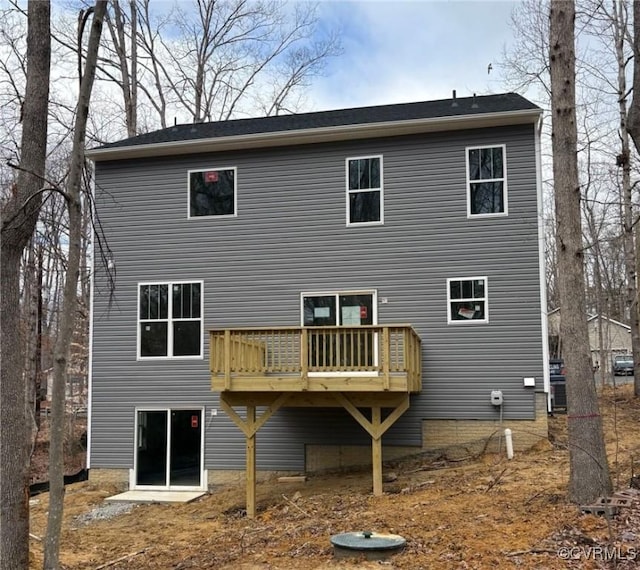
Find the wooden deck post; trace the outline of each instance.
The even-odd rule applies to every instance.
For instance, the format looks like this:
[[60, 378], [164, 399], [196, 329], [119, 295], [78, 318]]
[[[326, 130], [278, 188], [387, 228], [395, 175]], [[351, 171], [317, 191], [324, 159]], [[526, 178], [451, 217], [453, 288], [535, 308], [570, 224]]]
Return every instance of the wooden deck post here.
[[375, 496], [383, 495], [382, 476], [382, 436], [399, 418], [410, 407], [410, 399], [408, 394], [403, 394], [387, 417], [382, 422], [381, 415], [382, 405], [375, 405], [371, 407], [372, 413], [370, 422], [359, 410], [348, 397], [345, 393], [335, 392], [333, 396], [369, 434], [372, 438], [373, 492]]
[[224, 331], [224, 382], [225, 390], [230, 390], [231, 386], [231, 333], [228, 329]]
[[381, 407], [372, 407], [372, 419], [371, 423], [372, 431], [372, 455], [373, 477], [373, 492], [374, 496], [380, 496], [383, 494], [382, 475], [382, 450], [381, 415]]
[[308, 390], [308, 374], [309, 352], [309, 342], [308, 329], [302, 328], [301, 332], [300, 341], [300, 358], [302, 389], [304, 390]]
[[261, 414], [258, 419], [256, 415], [256, 404], [246, 402], [246, 419], [241, 418], [234, 410], [232, 405], [227, 399], [227, 395], [222, 393], [220, 397], [220, 405], [230, 418], [244, 433], [246, 440], [246, 508], [248, 518], [255, 518], [256, 512], [256, 434], [271, 416], [285, 404], [291, 394], [287, 393], [275, 394], [273, 400]]
[[256, 445], [255, 447], [256, 433], [255, 425], [256, 417], [256, 407], [252, 405], [247, 405], [246, 422], [248, 433], [246, 437], [246, 506], [248, 518], [255, 518], [256, 512]]
[[383, 376], [383, 384], [384, 390], [389, 390], [390, 386], [390, 340], [389, 327], [385, 326], [382, 330], [382, 354]]

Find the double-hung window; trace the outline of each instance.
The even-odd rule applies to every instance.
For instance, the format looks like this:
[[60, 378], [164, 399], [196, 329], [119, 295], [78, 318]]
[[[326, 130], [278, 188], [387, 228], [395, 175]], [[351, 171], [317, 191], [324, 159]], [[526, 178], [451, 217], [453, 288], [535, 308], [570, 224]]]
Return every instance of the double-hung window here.
[[234, 166], [229, 168], [220, 168], [207, 170], [189, 171], [188, 178], [189, 217], [214, 216], [218, 217], [229, 216], [237, 216], [237, 170]]
[[383, 171], [382, 156], [370, 156], [366, 157], [350, 158], [346, 160], [347, 178], [347, 225], [383, 224]]
[[202, 357], [202, 282], [176, 282], [174, 283], [152, 283], [139, 285], [138, 314], [138, 358]]
[[467, 172], [467, 201], [468, 217], [474, 216], [507, 215], [507, 209], [506, 149], [505, 145], [466, 148]]
[[466, 323], [471, 322], [480, 323], [484, 323], [488, 322], [487, 277], [476, 277], [472, 278], [455, 278], [447, 280], [448, 323]]

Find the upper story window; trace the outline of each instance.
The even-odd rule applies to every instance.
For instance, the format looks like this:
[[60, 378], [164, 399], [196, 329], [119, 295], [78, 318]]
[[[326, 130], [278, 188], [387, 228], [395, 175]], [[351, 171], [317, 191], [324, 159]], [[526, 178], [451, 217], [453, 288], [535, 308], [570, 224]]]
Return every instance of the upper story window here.
[[467, 148], [467, 190], [468, 216], [493, 215], [507, 215], [506, 145], [491, 146]]
[[455, 278], [447, 280], [448, 323], [473, 322], [487, 323], [488, 319], [487, 277], [475, 277], [473, 278]]
[[383, 224], [383, 179], [382, 156], [347, 158], [347, 225], [372, 224]]
[[139, 285], [138, 334], [138, 358], [202, 357], [202, 282], [181, 282], [179, 283], [155, 283]]
[[237, 169], [233, 167], [194, 171], [188, 172], [189, 196], [189, 217], [214, 216], [235, 216], [237, 212], [237, 175]]

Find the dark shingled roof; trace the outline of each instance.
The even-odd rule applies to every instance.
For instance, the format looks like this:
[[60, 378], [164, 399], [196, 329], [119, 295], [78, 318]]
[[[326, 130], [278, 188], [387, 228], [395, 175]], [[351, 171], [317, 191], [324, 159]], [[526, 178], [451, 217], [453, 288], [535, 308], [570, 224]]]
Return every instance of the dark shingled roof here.
[[99, 149], [117, 148], [203, 139], [213, 139], [234, 136], [292, 131], [339, 126], [358, 125], [422, 119], [477, 115], [538, 109], [540, 108], [517, 93], [501, 94], [409, 103], [356, 108], [265, 117], [179, 125], [129, 138], [103, 145]]

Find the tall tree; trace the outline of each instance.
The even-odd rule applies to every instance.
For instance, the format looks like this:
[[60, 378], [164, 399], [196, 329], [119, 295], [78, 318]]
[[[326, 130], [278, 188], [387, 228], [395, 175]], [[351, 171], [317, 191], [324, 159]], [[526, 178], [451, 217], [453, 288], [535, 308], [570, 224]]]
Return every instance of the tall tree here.
[[137, 0], [129, 0], [130, 15], [129, 22], [130, 35], [127, 40], [126, 26], [127, 14], [122, 8], [118, 0], [112, 0], [113, 17], [107, 12], [105, 16], [110, 33], [113, 49], [117, 57], [120, 76], [119, 83], [123, 96], [125, 115], [125, 123], [128, 138], [137, 135], [137, 110], [138, 100], [137, 95], [138, 81], [137, 64], [138, 60], [137, 49], [138, 44], [137, 33], [138, 18], [137, 13]]
[[[578, 0], [576, 25], [582, 31], [577, 39], [576, 84], [576, 100], [579, 168], [585, 249], [585, 273], [588, 311], [594, 311], [615, 319], [632, 323], [630, 308], [633, 293], [627, 289], [627, 267], [633, 264], [633, 236], [625, 231], [624, 214], [625, 188], [629, 188], [628, 169], [624, 167], [624, 141], [619, 128], [623, 119], [629, 92], [624, 84], [625, 70], [630, 61], [630, 45], [627, 28], [627, 10], [631, 11], [630, 0]], [[549, 0], [522, 0], [514, 10], [511, 24], [516, 40], [510, 50], [504, 54], [502, 65], [510, 89], [525, 90], [545, 109], [550, 108], [549, 49]], [[549, 309], [557, 308], [555, 258], [555, 230], [546, 237]], [[554, 207], [545, 205], [545, 222], [555, 228]], [[549, 128], [543, 130], [544, 148], [551, 148]], [[543, 154], [543, 173], [551, 170], [550, 156]], [[551, 179], [543, 181], [545, 192], [552, 197]], [[610, 369], [610, 362], [600, 357], [601, 370]], [[636, 151], [632, 147], [630, 159], [634, 163]], [[631, 188], [633, 184], [634, 171], [631, 171]], [[630, 226], [640, 228], [633, 221]], [[548, 127], [552, 121], [544, 121]]]
[[27, 64], [25, 95], [22, 106], [22, 135], [20, 162], [16, 182], [1, 209], [0, 250], [0, 410], [0, 502], [2, 506], [2, 516], [0, 524], [0, 570], [15, 570], [29, 568], [29, 508], [28, 504], [29, 464], [29, 430], [26, 411], [26, 392], [23, 374], [23, 344], [20, 333], [20, 268], [22, 253], [33, 233], [41, 204], [46, 156], [51, 47], [50, 42], [50, 4], [44, 0], [31, 0], [28, 5]]
[[[194, 0], [190, 3], [177, 3], [166, 13], [151, 10], [151, 0], [130, 0], [128, 4], [122, 1], [113, 5], [109, 18], [113, 30], [100, 66], [103, 76], [116, 83], [122, 91], [126, 110], [138, 98], [138, 131], [148, 130], [159, 122], [161, 127], [167, 127], [171, 119], [196, 122], [226, 119], [260, 112], [271, 115], [297, 107], [302, 90], [314, 76], [321, 73], [327, 60], [340, 52], [340, 42], [337, 34], [320, 25], [315, 5], [308, 3], [287, 4], [278, 0], [251, 2], [244, 0]], [[126, 42], [130, 45], [130, 55], [126, 57]], [[132, 124], [127, 110], [128, 127]], [[130, 60], [131, 66], [126, 68], [126, 59]], [[134, 84], [138, 90], [136, 95], [132, 91]]]
[[558, 284], [561, 313], [561, 335], [565, 347], [564, 354], [567, 367], [567, 411], [570, 459], [569, 497], [573, 502], [586, 503], [611, 492], [612, 488], [591, 362], [586, 313], [584, 263], [580, 204], [581, 194], [578, 174], [575, 87], [575, 1], [552, 0], [550, 7], [550, 73], [551, 81], [553, 169], [556, 213], [558, 277]]
[[638, 260], [632, 191], [633, 187], [631, 179], [631, 156], [627, 124], [629, 114], [627, 100], [628, 93], [627, 82], [627, 67], [628, 57], [625, 51], [626, 37], [628, 29], [627, 22], [628, 17], [626, 3], [621, 0], [615, 0], [612, 4], [613, 9], [610, 18], [612, 25], [618, 71], [617, 84], [618, 105], [620, 124], [619, 132], [620, 144], [620, 153], [617, 157], [616, 163], [622, 170], [621, 178], [623, 211], [623, 234], [627, 283], [627, 304], [631, 329], [632, 350], [634, 361], [634, 373], [636, 385], [640, 377], [640, 316], [638, 310], [638, 294], [636, 269]]
[[[633, 4], [633, 45], [634, 59], [633, 82], [633, 95], [626, 127], [633, 140], [636, 150], [640, 155], [640, 2], [635, 1]], [[634, 373], [634, 392], [637, 397], [640, 397], [640, 362], [636, 361]]]
[[[52, 415], [50, 433], [49, 470], [50, 494], [44, 565], [45, 570], [57, 570], [59, 566], [59, 553], [64, 497], [64, 441], [65, 387], [67, 383], [70, 348], [75, 328], [78, 303], [78, 282], [80, 271], [83, 223], [81, 189], [85, 161], [84, 156], [88, 112], [95, 75], [98, 51], [107, 4], [107, 0], [97, 0], [95, 9], [87, 11], [86, 16], [93, 11], [93, 18], [87, 50], [85, 68], [80, 80], [80, 87], [73, 133], [73, 145], [65, 195], [68, 212], [68, 256], [59, 328], [54, 350], [53, 382], [51, 400]], [[83, 28], [81, 24], [78, 35], [81, 40]], [[80, 45], [78, 53], [83, 53]], [[87, 20], [81, 17], [81, 23]]]

